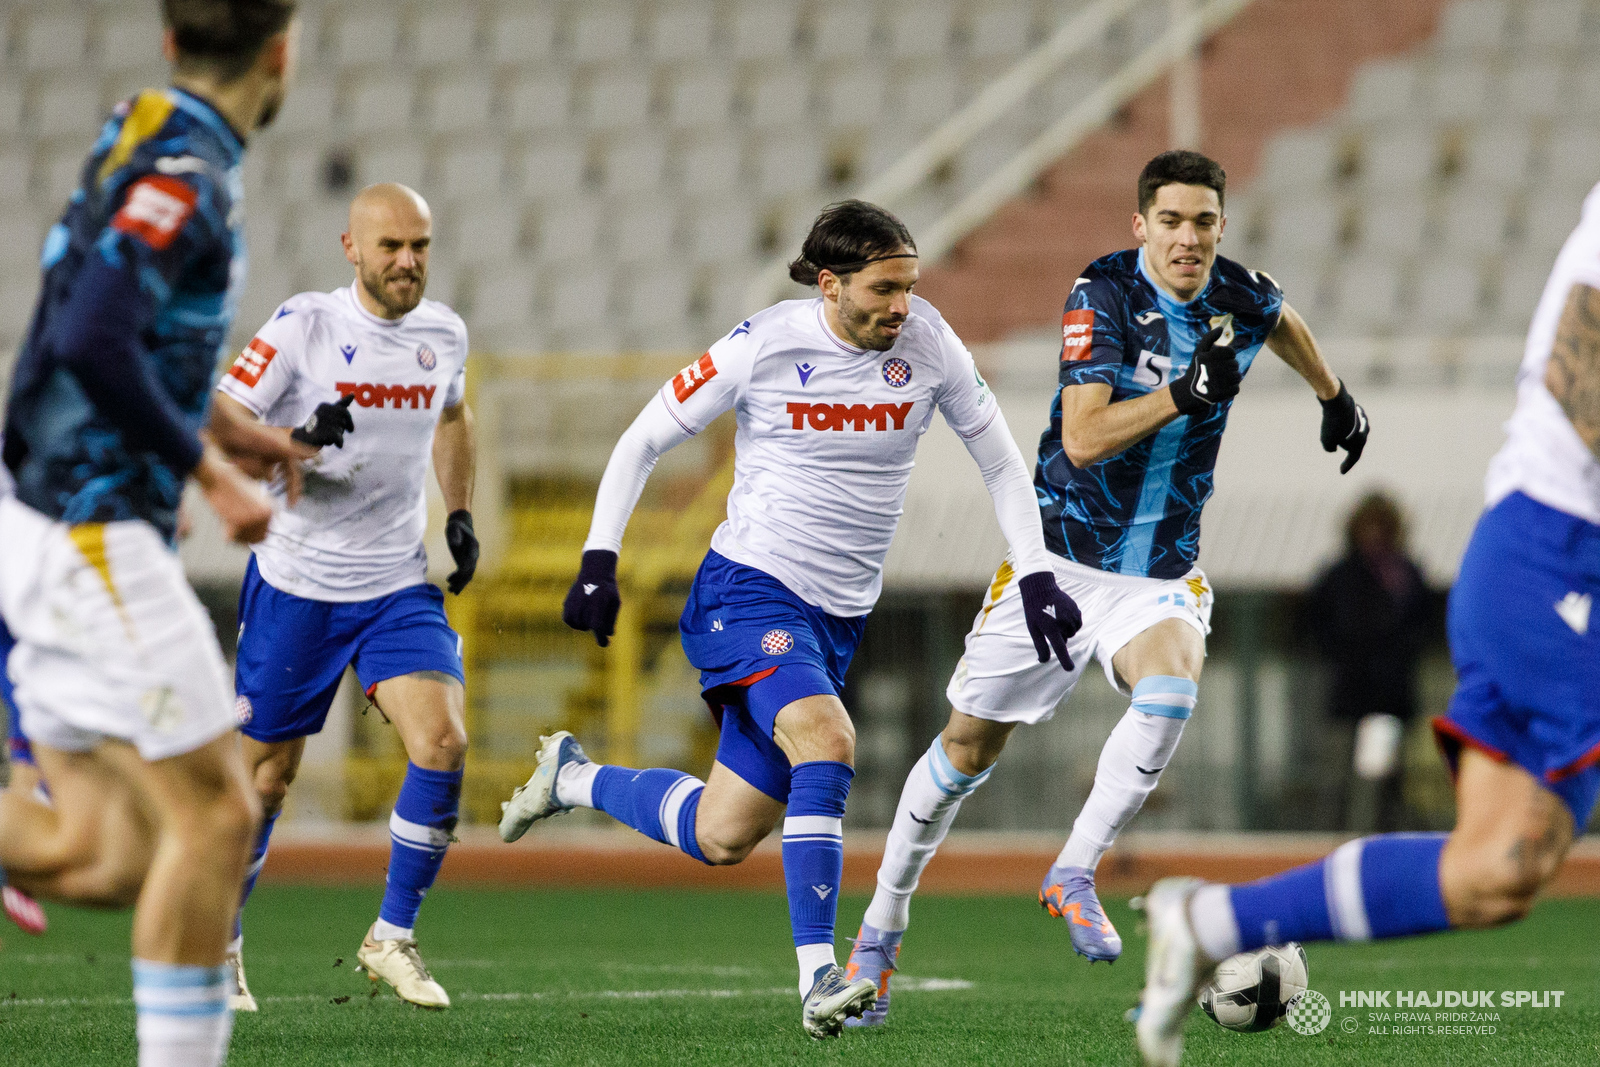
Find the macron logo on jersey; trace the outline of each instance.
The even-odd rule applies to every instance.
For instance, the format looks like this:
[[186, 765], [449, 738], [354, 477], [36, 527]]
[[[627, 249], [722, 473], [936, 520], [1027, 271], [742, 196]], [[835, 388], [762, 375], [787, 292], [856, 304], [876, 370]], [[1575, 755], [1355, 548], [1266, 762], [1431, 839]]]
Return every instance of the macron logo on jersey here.
[[230, 367], [228, 374], [252, 389], [256, 386], [277, 352], [275, 348], [257, 336], [252, 339]]
[[717, 374], [717, 370], [708, 351], [695, 363], [685, 368], [675, 376], [672, 383], [675, 395], [679, 403], [685, 403], [696, 391]]
[[355, 403], [361, 407], [382, 407], [391, 402], [394, 409], [401, 409], [408, 401], [411, 409], [431, 409], [431, 400], [437, 389], [436, 385], [389, 385], [341, 382], [334, 387], [341, 396], [351, 394], [355, 395]]
[[905, 420], [915, 401], [896, 404], [879, 403], [874, 405], [831, 403], [787, 403], [787, 411], [792, 417], [792, 429], [801, 430], [808, 426], [815, 430], [844, 430], [848, 424], [853, 430], [860, 431], [867, 429], [869, 422], [874, 430], [887, 430], [891, 421], [893, 430], [905, 429]]
[[1064, 312], [1062, 329], [1063, 345], [1061, 358], [1062, 362], [1087, 360], [1090, 356], [1093, 336], [1094, 309], [1080, 309]]
[[112, 219], [111, 226], [120, 232], [137, 237], [157, 252], [167, 249], [193, 213], [197, 198], [195, 190], [187, 183], [177, 178], [160, 175], [147, 175], [133, 184], [122, 207]]

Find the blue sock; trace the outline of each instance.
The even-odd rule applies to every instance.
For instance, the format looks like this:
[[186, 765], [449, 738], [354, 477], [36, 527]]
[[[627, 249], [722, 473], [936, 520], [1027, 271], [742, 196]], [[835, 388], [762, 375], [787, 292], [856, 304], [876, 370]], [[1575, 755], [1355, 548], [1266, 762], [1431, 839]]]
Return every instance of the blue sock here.
[[270, 837], [274, 826], [281, 812], [281, 807], [264, 818], [252, 852], [250, 865], [247, 870], [238, 911], [235, 918], [233, 937], [235, 941], [242, 937], [242, 912], [252, 892], [264, 864], [268, 850]]
[[232, 1026], [232, 1014], [226, 1001], [232, 989], [231, 971], [226, 965], [202, 966], [162, 963], [133, 958], [132, 967], [140, 1063], [218, 1065], [224, 1061]]
[[1447, 833], [1380, 835], [1349, 842], [1321, 860], [1256, 882], [1231, 887], [1230, 896], [1241, 951], [1292, 941], [1388, 939], [1438, 931], [1450, 928], [1439, 883], [1439, 861]]
[[391, 855], [386, 881], [386, 890], [379, 913], [382, 921], [403, 929], [412, 929], [423, 898], [436, 878], [457, 822], [463, 771], [430, 771], [410, 763], [390, 821]]
[[674, 846], [703, 863], [707, 862], [696, 840], [696, 815], [705, 784], [691, 775], [672, 769], [650, 769], [641, 771], [609, 765], [598, 768], [591, 788], [593, 806], [654, 840]]
[[839, 888], [843, 865], [842, 819], [854, 771], [849, 764], [832, 761], [809, 761], [793, 766], [789, 800], [783, 829], [782, 856], [794, 941], [797, 947], [825, 944], [830, 959], [834, 943]]

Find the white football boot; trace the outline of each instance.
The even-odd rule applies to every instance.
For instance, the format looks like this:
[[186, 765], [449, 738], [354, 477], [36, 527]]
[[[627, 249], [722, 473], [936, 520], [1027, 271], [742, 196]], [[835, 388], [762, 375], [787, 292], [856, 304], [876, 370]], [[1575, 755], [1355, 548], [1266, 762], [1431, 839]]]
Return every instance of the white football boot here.
[[434, 1009], [442, 1009], [451, 1006], [448, 994], [432, 977], [421, 959], [415, 939], [376, 940], [370, 928], [356, 956], [372, 982], [386, 981], [393, 987], [400, 998], [418, 1006]]
[[572, 808], [559, 804], [556, 798], [556, 781], [561, 768], [567, 764], [590, 762], [571, 733], [563, 730], [547, 737], [542, 736], [537, 768], [525, 784], [515, 790], [510, 800], [501, 803], [502, 816], [498, 827], [500, 836], [507, 843], [517, 841], [536, 821], [569, 812]]
[[847, 979], [843, 970], [835, 963], [818, 968], [813, 979], [813, 986], [803, 1002], [802, 1022], [806, 1033], [815, 1040], [839, 1035], [847, 1019], [858, 1018], [865, 1012], [873, 1009], [878, 995], [878, 983], [870, 978]]
[[1183, 1047], [1183, 1029], [1187, 1016], [1195, 1006], [1197, 991], [1215, 970], [1217, 964], [1200, 949], [1189, 919], [1189, 903], [1195, 890], [1204, 883], [1198, 877], [1166, 878], [1156, 882], [1144, 899], [1149, 941], [1146, 968], [1146, 981], [1136, 1022], [1137, 1044], [1147, 1067], [1178, 1067]]
[[234, 991], [229, 998], [228, 1008], [235, 1012], [258, 1012], [258, 1005], [248, 986], [242, 960], [242, 950], [226, 953], [225, 964], [231, 971], [234, 983]]

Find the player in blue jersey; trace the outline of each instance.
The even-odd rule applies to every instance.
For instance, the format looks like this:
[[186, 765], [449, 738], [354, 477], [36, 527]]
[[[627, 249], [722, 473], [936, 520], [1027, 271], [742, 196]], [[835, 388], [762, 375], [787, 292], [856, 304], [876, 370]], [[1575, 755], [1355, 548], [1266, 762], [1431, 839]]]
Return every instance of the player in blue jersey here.
[[245, 266], [241, 168], [246, 136], [277, 113], [293, 69], [293, 0], [164, 0], [165, 52], [175, 67], [170, 89], [142, 93], [118, 105], [89, 154], [77, 191], [45, 241], [41, 293], [17, 362], [5, 415], [3, 459], [16, 491], [0, 500], [0, 611], [18, 641], [7, 662], [17, 702], [55, 810], [6, 793], [0, 812], [0, 867], [17, 876], [58, 869], [74, 840], [69, 828], [95, 823], [105, 775], [126, 785], [154, 821], [153, 856], [144, 874], [133, 926], [133, 971], [141, 1065], [220, 1064], [231, 1029], [224, 951], [259, 811], [241, 757], [226, 669], [208, 616], [187, 583], [172, 546], [183, 483], [193, 476], [231, 539], [250, 543], [263, 537], [272, 511], [255, 486], [199, 435]]
[[907, 779], [848, 973], [878, 980], [879, 1004], [858, 1025], [881, 1024], [915, 886], [966, 797], [985, 780], [1016, 724], [1044, 722], [1073, 689], [1089, 659], [1098, 657], [1112, 686], [1131, 697], [1131, 706], [1103, 747], [1093, 788], [1059, 857], [1043, 879], [1039, 899], [1051, 914], [1066, 920], [1074, 950], [1092, 961], [1117, 959], [1122, 943], [1094, 893], [1095, 866], [1159, 781], [1195, 705], [1212, 603], [1212, 589], [1197, 565], [1201, 511], [1212, 490], [1213, 469], [1232, 399], [1263, 344], [1301, 374], [1323, 402], [1322, 444], [1347, 449], [1344, 472], [1359, 458], [1367, 433], [1365, 417], [1322, 358], [1310, 333], [1269, 276], [1216, 255], [1225, 224], [1223, 168], [1198, 153], [1178, 151], [1158, 155], [1139, 174], [1133, 232], [1141, 247], [1104, 256], [1088, 266], [1066, 299], [1058, 389], [1040, 444], [1034, 482], [1056, 579], [1081, 608], [1085, 624], [1067, 646], [1074, 672], [1044, 671], [1023, 621], [1012, 561], [1001, 563], [950, 683], [951, 720]]
[[[25, 798], [34, 796], [40, 780], [30, 745], [20, 726], [20, 716], [16, 708], [5, 663], [16, 642], [0, 618], [0, 710], [6, 714], [8, 726], [8, 774], [6, 791]], [[21, 929], [35, 935], [43, 934], [48, 926], [44, 911], [33, 898], [15, 886], [0, 884], [0, 902], [7, 916]], [[8, 487], [0, 484], [0, 493]], [[0, 483], [7, 481], [0, 473]], [[1, 884], [4, 872], [0, 872]]]
[[1561, 865], [1574, 837], [1586, 827], [1600, 789], [1600, 626], [1591, 626], [1591, 607], [1600, 593], [1600, 190], [1598, 185], [1585, 202], [1581, 222], [1561, 250], [1531, 324], [1506, 443], [1489, 465], [1485, 509], [1470, 541], [1449, 601], [1448, 632], [1458, 683], [1446, 715], [1434, 721], [1435, 734], [1455, 776], [1457, 819], [1452, 833], [1384, 834], [1348, 842], [1322, 860], [1256, 882], [1231, 886], [1178, 877], [1157, 882], [1146, 899], [1151, 942], [1136, 1038], [1147, 1064], [1176, 1067], [1182, 1053], [1182, 1028], [1199, 988], [1220, 961], [1236, 953], [1290, 941], [1363, 941], [1496, 926], [1522, 918]]

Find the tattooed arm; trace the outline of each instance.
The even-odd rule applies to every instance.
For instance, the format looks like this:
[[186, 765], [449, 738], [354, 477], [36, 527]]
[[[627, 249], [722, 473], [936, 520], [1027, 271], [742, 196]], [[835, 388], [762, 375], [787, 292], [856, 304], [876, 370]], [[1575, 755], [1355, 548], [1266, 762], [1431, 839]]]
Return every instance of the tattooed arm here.
[[1561, 317], [1545, 375], [1545, 385], [1558, 402], [1589, 450], [1600, 459], [1600, 290], [1580, 283], [1573, 285]]

